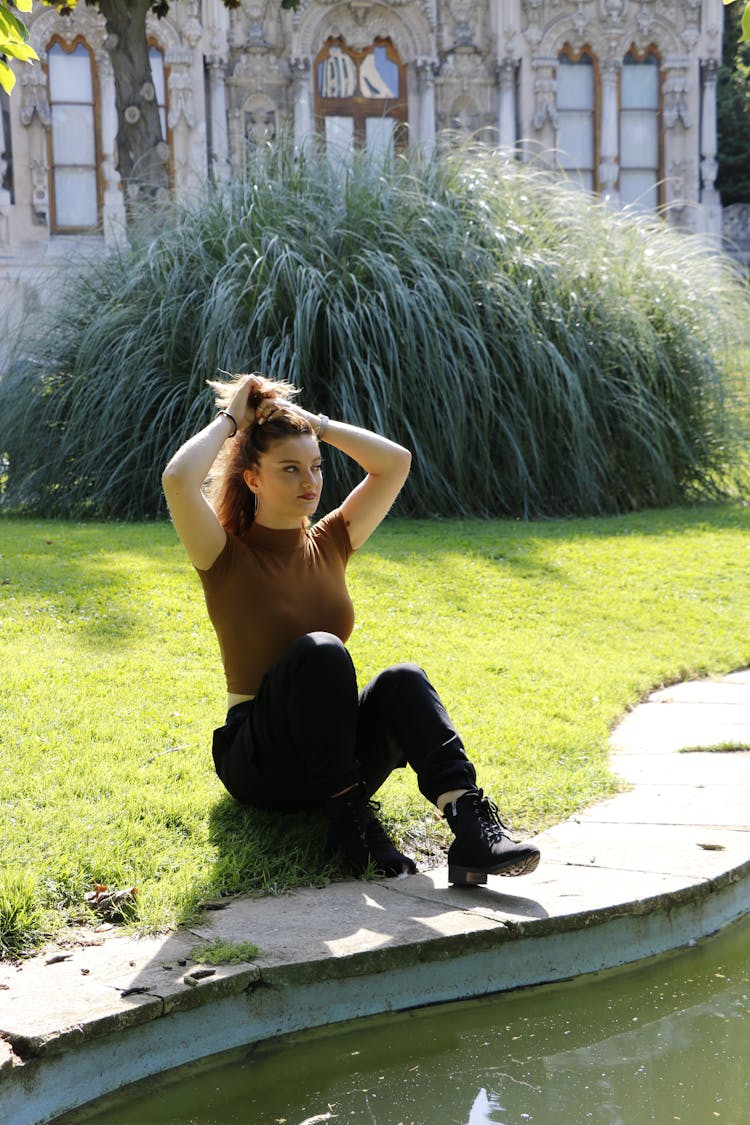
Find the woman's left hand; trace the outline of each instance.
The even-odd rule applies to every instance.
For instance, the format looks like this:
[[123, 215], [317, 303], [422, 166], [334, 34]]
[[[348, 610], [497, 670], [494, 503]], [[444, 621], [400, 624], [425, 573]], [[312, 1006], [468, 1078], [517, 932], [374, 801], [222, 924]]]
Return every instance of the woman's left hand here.
[[267, 396], [262, 399], [256, 408], [256, 423], [261, 426], [277, 417], [290, 412], [298, 414], [309, 422], [316, 434], [319, 426], [320, 416], [312, 413], [304, 409], [297, 404], [285, 398]]

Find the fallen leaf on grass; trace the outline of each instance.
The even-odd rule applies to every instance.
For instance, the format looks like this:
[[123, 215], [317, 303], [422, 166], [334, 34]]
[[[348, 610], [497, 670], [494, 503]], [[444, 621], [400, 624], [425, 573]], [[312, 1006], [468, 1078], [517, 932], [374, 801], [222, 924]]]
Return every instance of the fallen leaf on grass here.
[[107, 918], [121, 918], [123, 908], [134, 904], [137, 896], [137, 888], [133, 887], [126, 889], [117, 889], [101, 884], [94, 884], [94, 891], [87, 892], [84, 897], [86, 902], [98, 913]]

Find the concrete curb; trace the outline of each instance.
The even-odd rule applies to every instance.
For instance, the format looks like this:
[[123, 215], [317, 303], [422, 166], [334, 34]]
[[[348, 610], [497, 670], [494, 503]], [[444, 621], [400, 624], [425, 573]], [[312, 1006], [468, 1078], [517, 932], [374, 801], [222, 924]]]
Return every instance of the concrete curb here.
[[[678, 754], [679, 746], [750, 746], [750, 671], [657, 692], [628, 716], [612, 737], [613, 766], [633, 788], [540, 836], [544, 859], [537, 872], [520, 880], [491, 879], [487, 888], [458, 889], [447, 886], [447, 870], [381, 883], [350, 882], [273, 899], [236, 901], [193, 930], [155, 939], [116, 937], [65, 954], [65, 960], [36, 959], [19, 968], [0, 967], [0, 1102], [7, 1125], [38, 1125], [123, 1085], [202, 1057], [268, 1037], [360, 1016], [556, 981], [626, 963], [692, 943], [744, 915], [750, 908], [750, 830], [746, 822], [750, 781], [749, 751]], [[190, 961], [190, 952], [197, 939], [254, 940], [265, 953], [253, 964], [204, 970]]]

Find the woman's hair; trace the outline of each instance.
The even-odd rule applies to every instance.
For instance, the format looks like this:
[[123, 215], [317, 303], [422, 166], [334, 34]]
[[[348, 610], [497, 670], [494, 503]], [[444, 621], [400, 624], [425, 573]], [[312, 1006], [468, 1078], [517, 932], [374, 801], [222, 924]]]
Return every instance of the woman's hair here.
[[[238, 536], [248, 529], [254, 518], [256, 500], [244, 479], [244, 470], [258, 466], [260, 458], [276, 442], [292, 436], [314, 434], [313, 428], [305, 418], [293, 411], [284, 411], [261, 426], [255, 424], [239, 431], [225, 442], [215, 462], [206, 486], [206, 492], [225, 531]], [[256, 408], [264, 397], [288, 399], [299, 392], [293, 385], [256, 375], [263, 385], [249, 397], [249, 402]], [[224, 410], [232, 400], [239, 384], [249, 376], [244, 374], [234, 376], [231, 382], [208, 382], [216, 394], [216, 407]]]

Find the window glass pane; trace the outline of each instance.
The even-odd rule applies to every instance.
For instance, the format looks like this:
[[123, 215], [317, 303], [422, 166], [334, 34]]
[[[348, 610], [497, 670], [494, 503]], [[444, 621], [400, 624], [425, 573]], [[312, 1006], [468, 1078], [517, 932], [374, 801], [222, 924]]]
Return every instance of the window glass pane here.
[[366, 152], [375, 157], [385, 157], [393, 151], [393, 137], [395, 121], [391, 118], [369, 117], [365, 121], [366, 135]]
[[566, 56], [561, 56], [558, 61], [557, 76], [557, 109], [584, 109], [593, 110], [594, 100], [593, 65], [589, 59], [583, 58], [577, 63], [570, 63]]
[[149, 58], [152, 76], [152, 81], [156, 94], [157, 103], [162, 108], [165, 104], [165, 79], [164, 58], [162, 52], [157, 48], [153, 46], [149, 48]]
[[56, 168], [54, 174], [56, 224], [61, 227], [81, 227], [96, 226], [98, 219], [96, 177], [94, 169]]
[[90, 54], [81, 43], [71, 53], [67, 52], [58, 44], [53, 44], [48, 53], [49, 83], [51, 100], [78, 103], [93, 103], [93, 97]]
[[398, 66], [387, 58], [386, 47], [378, 46], [364, 58], [360, 66], [359, 78], [360, 92], [366, 98], [393, 98], [398, 96]]
[[157, 104], [159, 109], [162, 137], [167, 138], [166, 125], [166, 90], [164, 56], [158, 48], [151, 46], [149, 50], [149, 58], [152, 76], [152, 81], [155, 91]]
[[621, 104], [623, 109], [658, 109], [659, 101], [659, 70], [656, 60], [638, 63], [626, 57], [621, 74]]
[[560, 165], [564, 168], [593, 168], [594, 158], [592, 115], [587, 112], [566, 112], [558, 115], [558, 144]]
[[620, 199], [623, 204], [633, 206], [645, 210], [655, 210], [658, 205], [658, 192], [656, 178], [653, 172], [648, 170], [620, 170]]
[[658, 152], [658, 131], [656, 114], [651, 111], [629, 111], [621, 113], [620, 136], [620, 163], [623, 168], [658, 168], [659, 161]]
[[333, 98], [352, 97], [357, 91], [357, 69], [355, 63], [347, 54], [343, 53], [340, 46], [334, 44], [329, 47], [329, 57], [321, 62], [318, 67], [318, 87], [320, 95], [325, 98]]
[[52, 126], [52, 157], [54, 163], [63, 165], [70, 164], [94, 166], [95, 162], [94, 123], [93, 106], [53, 104], [51, 108]]
[[349, 117], [329, 115], [325, 117], [325, 128], [326, 152], [334, 160], [349, 159], [353, 151], [354, 119]]

